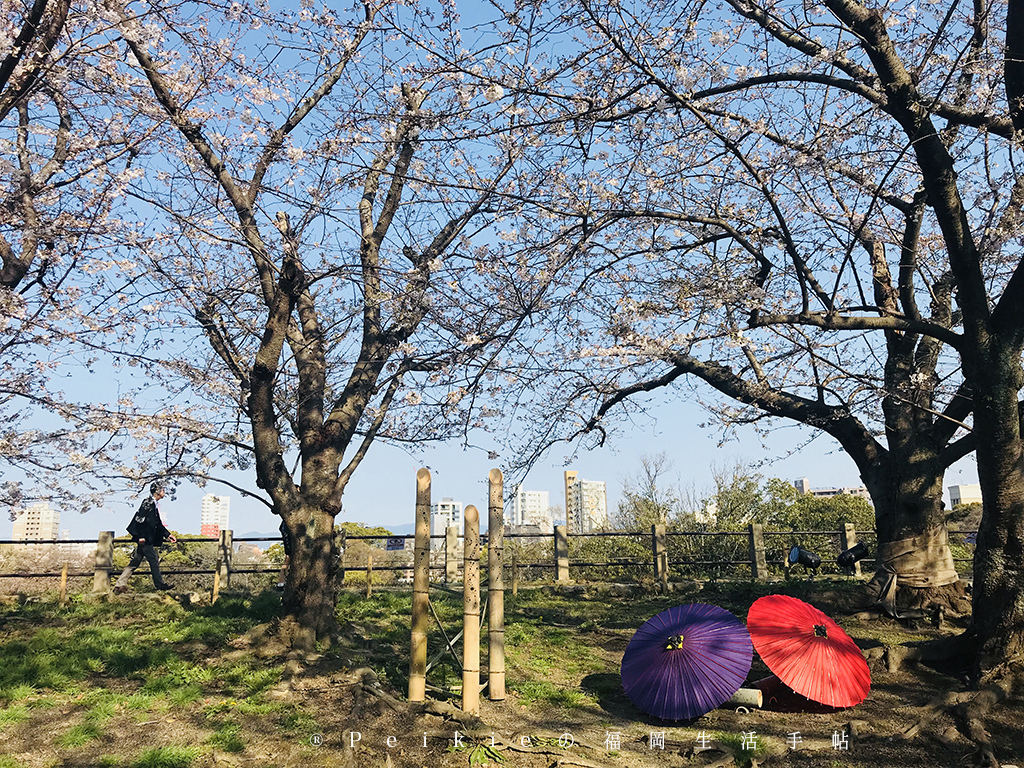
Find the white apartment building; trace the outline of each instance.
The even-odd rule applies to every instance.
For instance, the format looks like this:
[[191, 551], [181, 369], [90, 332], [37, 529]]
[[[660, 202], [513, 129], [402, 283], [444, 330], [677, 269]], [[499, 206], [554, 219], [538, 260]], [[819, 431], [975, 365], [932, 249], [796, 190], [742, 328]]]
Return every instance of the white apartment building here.
[[602, 481], [591, 481], [580, 479], [576, 471], [565, 471], [565, 507], [568, 533], [585, 533], [606, 528], [608, 524], [606, 482]]
[[219, 538], [220, 531], [229, 529], [229, 519], [230, 497], [221, 495], [207, 494], [202, 498], [201, 515], [201, 535], [212, 538]]
[[809, 494], [816, 497], [831, 497], [839, 495], [848, 495], [857, 496], [865, 499], [871, 501], [870, 493], [865, 486], [838, 487], [828, 488], [811, 488], [808, 478], [802, 478], [793, 482], [794, 487], [802, 494]]
[[60, 513], [50, 508], [48, 502], [36, 502], [28, 505], [25, 509], [18, 513], [13, 524], [12, 539], [17, 541], [46, 540], [58, 540], [60, 532]]
[[[461, 539], [464, 528], [463, 519], [463, 504], [454, 500], [450, 497], [443, 497], [441, 502], [432, 504], [431, 509], [431, 523], [430, 530], [432, 536], [444, 536], [448, 527], [457, 527]], [[432, 548], [441, 548], [444, 544], [443, 539], [432, 539], [431, 544]]]
[[959, 504], [982, 503], [982, 496], [979, 484], [966, 484], [949, 486], [948, 491], [950, 499], [950, 508], [956, 507]]
[[550, 511], [550, 496], [548, 491], [526, 491], [523, 486], [519, 485], [512, 500], [512, 512], [509, 524], [513, 526], [536, 525], [544, 533], [553, 533], [553, 526]]

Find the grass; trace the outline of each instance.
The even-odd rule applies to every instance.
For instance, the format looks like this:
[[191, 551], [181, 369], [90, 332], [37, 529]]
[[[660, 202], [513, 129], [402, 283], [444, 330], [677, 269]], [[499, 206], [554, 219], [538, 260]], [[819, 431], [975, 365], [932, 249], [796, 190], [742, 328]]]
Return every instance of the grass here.
[[192, 747], [176, 747], [172, 746], [148, 749], [141, 754], [135, 762], [131, 763], [130, 768], [188, 768], [202, 754], [200, 749]]
[[[37, 746], [56, 754], [54, 766], [63, 762], [123, 768], [185, 768], [210, 762], [213, 752], [235, 754], [243, 763], [265, 768], [258, 755], [289, 748], [307, 768], [326, 766], [329, 752], [309, 749], [310, 734], [333, 732], [336, 713], [277, 696], [284, 669], [280, 661], [229, 646], [230, 641], [268, 619], [273, 604], [262, 596], [226, 598], [211, 607], [187, 609], [173, 603], [119, 603], [60, 606], [42, 603], [0, 607], [0, 621], [12, 614], [29, 620], [6, 623], [0, 646], [0, 736], [5, 748], [19, 740], [27, 744], [38, 727], [44, 741]], [[623, 694], [617, 665], [631, 632], [660, 610], [689, 601], [719, 604], [742, 618], [755, 598], [781, 590], [779, 584], [723, 582], [683, 585], [669, 595], [636, 592], [632, 597], [613, 598], [592, 588], [586, 596], [555, 589], [521, 588], [517, 597], [505, 594], [506, 685], [511, 705], [530, 710], [526, 716], [558, 720], [630, 718], [636, 713]], [[410, 593], [378, 591], [369, 600], [355, 590], [339, 595], [338, 616], [344, 635], [341, 652], [347, 663], [372, 666], [384, 683], [400, 693], [407, 686]], [[431, 589], [431, 603], [448, 638], [455, 637], [462, 625], [462, 590]], [[461, 672], [455, 660], [443, 657], [427, 678], [434, 685], [461, 683]], [[155, 723], [162, 729], [164, 746], [143, 749], [144, 742], [124, 736]], [[808, 598], [823, 585], [797, 582], [783, 584], [785, 593]], [[441, 631], [431, 615], [428, 644], [431, 657], [443, 647]], [[745, 753], [724, 734], [718, 739], [737, 749], [737, 757], [759, 757], [760, 752]], [[0, 768], [21, 768], [14, 758], [0, 757]], [[499, 762], [492, 754], [477, 753], [478, 764]], [[488, 642], [485, 623], [481, 645]]]

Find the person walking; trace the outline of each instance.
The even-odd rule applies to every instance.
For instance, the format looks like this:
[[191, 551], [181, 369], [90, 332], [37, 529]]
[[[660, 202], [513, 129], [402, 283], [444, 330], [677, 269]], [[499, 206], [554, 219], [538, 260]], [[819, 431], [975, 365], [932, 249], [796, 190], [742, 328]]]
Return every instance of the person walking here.
[[150, 496], [143, 501], [138, 511], [127, 528], [128, 533], [136, 543], [136, 549], [129, 562], [117, 581], [114, 589], [115, 593], [122, 594], [127, 591], [127, 582], [144, 557], [148, 561], [155, 588], [159, 590], [171, 590], [172, 586], [163, 581], [159, 565], [159, 558], [156, 548], [166, 541], [174, 544], [177, 540], [164, 525], [159, 513], [158, 502], [165, 496], [165, 489], [162, 483], [155, 482], [150, 485]]

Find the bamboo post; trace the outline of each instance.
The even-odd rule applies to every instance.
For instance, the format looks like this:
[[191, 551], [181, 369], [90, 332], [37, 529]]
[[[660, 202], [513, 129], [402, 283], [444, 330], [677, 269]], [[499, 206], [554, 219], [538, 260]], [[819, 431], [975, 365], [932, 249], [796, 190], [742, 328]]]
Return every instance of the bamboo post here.
[[766, 559], [763, 536], [763, 526], [759, 523], [749, 523], [749, 547], [752, 576], [754, 579], [763, 580], [768, 576]]
[[365, 595], [367, 599], [371, 597], [372, 593], [372, 581], [373, 559], [373, 555], [368, 553], [367, 558], [366, 574]]
[[663, 587], [667, 587], [669, 574], [668, 573], [667, 528], [665, 524], [654, 524], [651, 529], [652, 537], [652, 551], [654, 572], [655, 578], [659, 580]]
[[95, 556], [93, 592], [108, 592], [110, 588], [110, 575], [113, 568], [114, 531], [101, 531], [99, 535]]
[[409, 689], [408, 697], [410, 702], [423, 702], [425, 698], [427, 655], [427, 630], [429, 615], [429, 569], [431, 480], [429, 471], [422, 467], [417, 473], [415, 524], [414, 570], [411, 629], [411, 643]]
[[220, 530], [218, 571], [220, 572], [220, 579], [225, 588], [230, 588], [230, 577], [232, 561], [233, 541], [233, 531], [229, 530]]
[[[854, 524], [845, 522], [843, 531], [841, 533], [841, 552], [854, 547], [857, 543], [857, 536]], [[856, 561], [851, 568], [844, 569], [846, 573], [853, 575], [858, 578], [862, 576], [862, 572], [860, 562]]]
[[452, 584], [458, 581], [459, 570], [458, 535], [458, 530], [457, 526], [447, 526], [445, 536], [445, 584]]
[[504, 552], [503, 476], [500, 470], [492, 469], [489, 474], [488, 578], [488, 696], [491, 701], [505, 700], [505, 657], [504, 584], [503, 580]]
[[564, 583], [569, 581], [569, 568], [568, 545], [567, 527], [564, 525], [554, 527], [555, 581], [559, 583]]
[[68, 563], [66, 560], [63, 564], [61, 576], [59, 596], [59, 602], [62, 606], [66, 604], [67, 599]]
[[480, 644], [480, 573], [479, 562], [480, 550], [479, 514], [476, 506], [470, 505], [465, 508], [464, 559], [464, 576], [463, 673], [462, 706], [463, 711], [470, 714], [479, 714]]

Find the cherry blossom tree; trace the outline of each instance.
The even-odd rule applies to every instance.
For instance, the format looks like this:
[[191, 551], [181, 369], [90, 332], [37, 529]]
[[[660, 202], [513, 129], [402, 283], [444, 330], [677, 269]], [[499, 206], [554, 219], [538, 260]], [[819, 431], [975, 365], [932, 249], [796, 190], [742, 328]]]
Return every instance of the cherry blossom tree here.
[[975, 451], [985, 501], [975, 567], [973, 624], [967, 635], [976, 683], [997, 679], [1020, 654], [1024, 640], [1020, 569], [1024, 544], [1024, 480], [1018, 399], [1022, 337], [1019, 136], [1021, 113], [1020, 2], [977, 3], [969, 7], [827, 0], [823, 5], [739, 1], [718, 3], [646, 3], [639, 7], [589, 1], [580, 44], [592, 69], [578, 78], [591, 139], [590, 209], [580, 218], [608, 257], [579, 284], [606, 301], [592, 314], [611, 318], [592, 339], [593, 360], [608, 376], [575, 378], [596, 402], [579, 426], [594, 426], [591, 416], [633, 392], [649, 391], [691, 373], [760, 412], [799, 420], [835, 436], [857, 463], [876, 503], [882, 536], [917, 538], [925, 548], [942, 547], [941, 475], [951, 460]]
[[98, 463], [109, 461], [128, 440], [123, 417], [130, 388], [106, 402], [96, 402], [66, 384], [100, 365], [107, 366], [133, 331], [124, 286], [134, 278], [134, 263], [117, 256], [118, 245], [132, 237], [132, 228], [113, 211], [133, 173], [132, 162], [145, 148], [148, 128], [140, 128], [132, 104], [122, 102], [104, 52], [106, 25], [97, 23], [92, 8], [41, 0], [32, 4], [6, 4], [2, 31], [7, 53], [0, 65], [0, 275], [0, 408], [5, 426], [0, 431], [0, 461], [8, 468], [0, 495], [15, 510], [28, 498], [47, 498], [81, 510], [99, 502], [107, 485], [92, 473]]
[[[335, 578], [334, 526], [347, 484], [374, 440], [408, 442], [464, 434], [489, 416], [474, 399], [498, 385], [505, 361], [525, 347], [524, 329], [567, 257], [555, 249], [526, 249], [500, 231], [527, 206], [543, 202], [544, 191], [531, 171], [553, 153], [542, 140], [543, 125], [525, 120], [526, 108], [488, 75], [492, 68], [522, 65], [528, 53], [511, 45], [495, 50], [462, 45], [457, 15], [444, 3], [432, 15], [410, 3], [358, 4], [342, 12], [306, 7], [276, 13], [259, 4], [181, 6], [148, 13], [149, 5], [106, 3], [106, 16], [119, 32], [135, 75], [132, 93], [177, 132], [133, 187], [133, 195], [158, 212], [144, 251], [159, 300], [153, 302], [154, 341], [162, 338], [164, 363], [153, 374], [187, 394], [197, 416], [175, 432], [184, 474], [254, 466], [258, 497], [283, 519], [295, 541], [285, 599], [294, 644], [305, 647], [330, 636], [334, 624]], [[548, 216], [534, 234], [551, 239], [560, 221]]]

